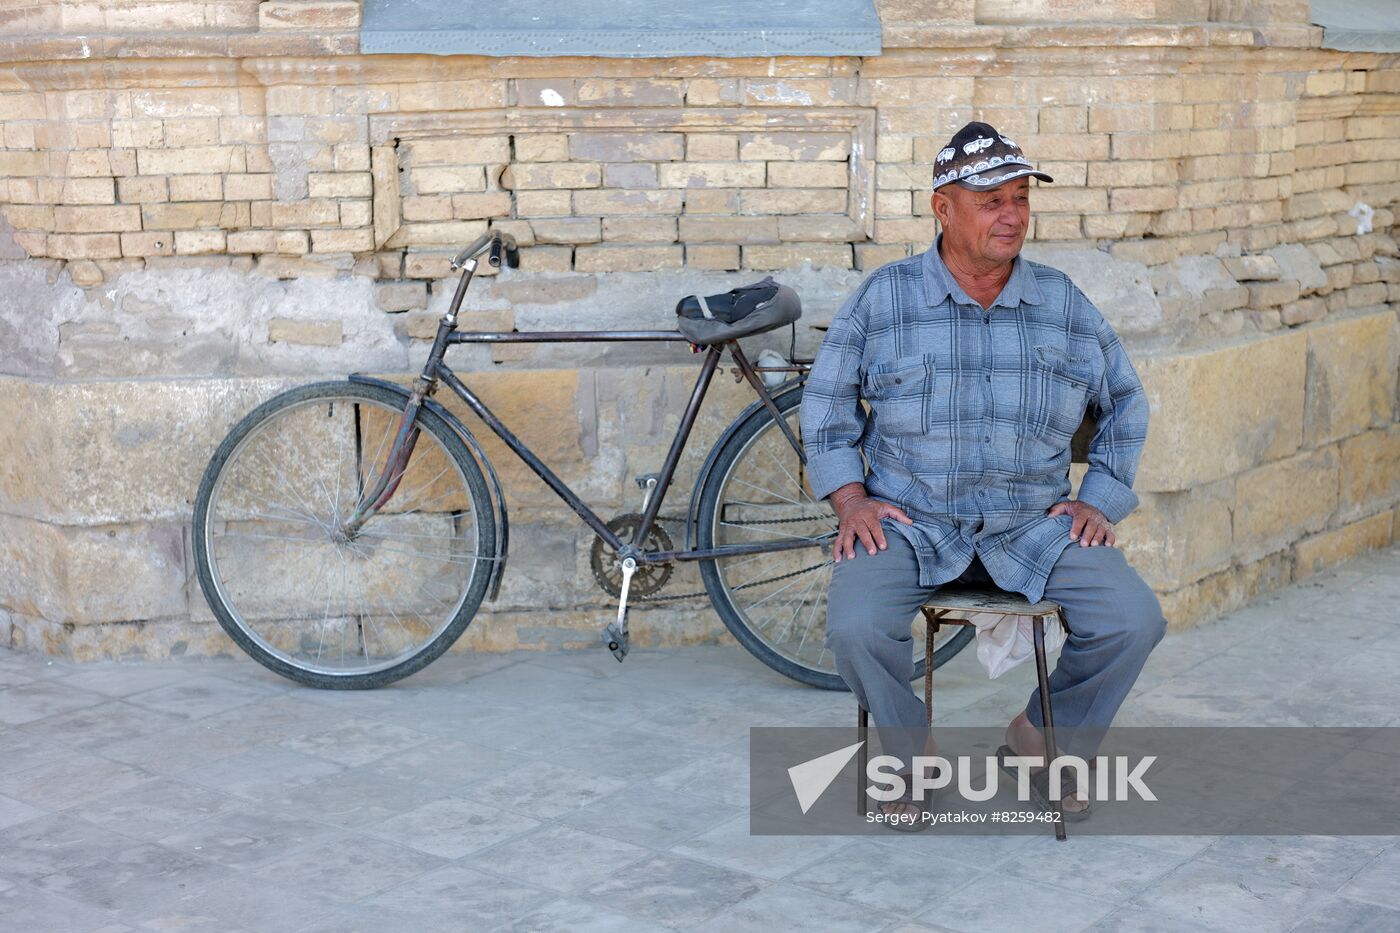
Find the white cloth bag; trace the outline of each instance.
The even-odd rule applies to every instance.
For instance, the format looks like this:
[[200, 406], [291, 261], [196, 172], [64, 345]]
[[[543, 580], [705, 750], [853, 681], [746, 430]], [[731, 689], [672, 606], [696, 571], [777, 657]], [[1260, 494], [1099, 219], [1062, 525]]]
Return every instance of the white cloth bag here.
[[[1034, 658], [1033, 616], [1012, 615], [995, 612], [972, 612], [966, 618], [976, 626], [976, 647], [978, 659], [993, 679], [1024, 662]], [[1056, 617], [1045, 617], [1043, 622], [1046, 656], [1062, 648], [1066, 633]]]

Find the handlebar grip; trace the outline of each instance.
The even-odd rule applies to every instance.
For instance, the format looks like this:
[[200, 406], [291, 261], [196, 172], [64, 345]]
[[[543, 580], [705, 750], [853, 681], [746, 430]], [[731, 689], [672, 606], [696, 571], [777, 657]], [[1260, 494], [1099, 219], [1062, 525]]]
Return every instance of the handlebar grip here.
[[488, 262], [493, 268], [498, 268], [501, 264], [502, 253], [503, 249], [501, 239], [492, 237], [488, 258]]
[[520, 254], [518, 248], [513, 245], [506, 249], [506, 259], [508, 267], [512, 269], [519, 268], [520, 260]]

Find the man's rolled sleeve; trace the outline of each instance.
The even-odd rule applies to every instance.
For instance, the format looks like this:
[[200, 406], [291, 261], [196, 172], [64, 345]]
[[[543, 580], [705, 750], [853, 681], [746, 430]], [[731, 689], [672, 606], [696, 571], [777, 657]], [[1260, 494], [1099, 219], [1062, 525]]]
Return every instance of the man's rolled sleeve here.
[[807, 476], [815, 496], [822, 499], [845, 484], [864, 481], [865, 469], [859, 445], [866, 427], [866, 415], [860, 403], [860, 389], [863, 369], [865, 302], [873, 276], [848, 299], [834, 318], [806, 380], [800, 414], [803, 442], [807, 457]]
[[1081, 482], [1077, 498], [1098, 508], [1110, 522], [1116, 523], [1127, 517], [1140, 502], [1132, 488], [1137, 466], [1147, 435], [1149, 407], [1144, 388], [1116, 334], [1106, 320], [1100, 317], [1097, 334], [1106, 365], [1104, 377], [1091, 403], [1099, 427], [1089, 446], [1088, 457], [1089, 468]]

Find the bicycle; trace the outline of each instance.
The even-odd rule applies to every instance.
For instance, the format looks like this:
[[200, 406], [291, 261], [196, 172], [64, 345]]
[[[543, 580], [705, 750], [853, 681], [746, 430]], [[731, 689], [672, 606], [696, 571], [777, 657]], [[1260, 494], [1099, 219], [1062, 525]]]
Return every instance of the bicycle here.
[[[591, 557], [596, 581], [619, 605], [601, 638], [620, 662], [629, 651], [628, 601], [658, 600], [676, 562], [698, 561], [707, 596], [734, 638], [765, 665], [800, 682], [828, 689], [846, 689], [822, 640], [836, 520], [827, 504], [809, 495], [797, 414], [810, 359], [763, 366], [751, 363], [735, 338], [692, 347], [704, 355], [696, 382], [659, 472], [637, 478], [644, 494], [641, 512], [605, 521], [496, 417], [443, 361], [447, 348], [461, 343], [690, 342], [677, 331], [458, 332], [458, 314], [482, 253], [493, 267], [518, 268], [519, 253], [513, 238], [493, 230], [456, 255], [450, 268], [462, 271], [448, 310], [440, 319], [426, 363], [411, 387], [358, 374], [288, 390], [259, 405], [234, 426], [209, 461], [196, 496], [192, 538], [197, 577], [214, 616], [239, 648], [268, 668], [299, 683], [320, 688], [359, 689], [382, 686], [412, 674], [442, 655], [465, 631], [484, 599], [497, 597], [507, 557], [510, 524], [498, 475], [471, 429], [432, 396], [446, 386], [596, 534]], [[684, 546], [678, 549], [657, 519], [711, 382], [726, 351], [758, 397], [725, 429], [702, 465], [684, 517]], [[972, 631], [960, 627], [936, 647], [935, 667], [947, 661], [972, 639]], [[923, 647], [918, 648], [914, 678], [923, 677]], [[763, 378], [771, 372], [784, 380], [770, 390]]]

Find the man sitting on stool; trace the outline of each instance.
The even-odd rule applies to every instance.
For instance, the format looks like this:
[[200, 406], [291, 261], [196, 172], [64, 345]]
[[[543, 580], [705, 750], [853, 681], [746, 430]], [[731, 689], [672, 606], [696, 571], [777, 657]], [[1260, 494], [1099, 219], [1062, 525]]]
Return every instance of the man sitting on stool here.
[[[1141, 382], [1111, 325], [1063, 272], [1019, 256], [1029, 223], [1030, 176], [1053, 181], [1029, 162], [1015, 142], [983, 122], [965, 125], [937, 155], [931, 207], [943, 230], [926, 253], [882, 266], [867, 278], [835, 316], [808, 378], [800, 414], [810, 482], [816, 496], [828, 497], [839, 519], [825, 637], [843, 679], [879, 726], [926, 730], [925, 710], [910, 688], [914, 664], [910, 621], [938, 586], [954, 579], [990, 583], [1036, 602], [1046, 597], [1062, 605], [1070, 632], [1049, 682], [1057, 726], [1107, 728], [1166, 628], [1159, 601], [1115, 546], [1114, 526], [1139, 504], [1131, 487], [1148, 426], [1148, 404]], [[1006, 743], [1017, 755], [1045, 755], [1039, 688], [1006, 730]], [[1076, 500], [1068, 499], [1071, 440], [1088, 407], [1099, 423]], [[1065, 814], [1088, 809], [1087, 797], [1066, 769]], [[883, 804], [886, 814], [918, 812], [908, 800]], [[905, 761], [925, 748], [884, 749]], [[1097, 749], [1068, 745], [1060, 750], [1092, 758]]]

